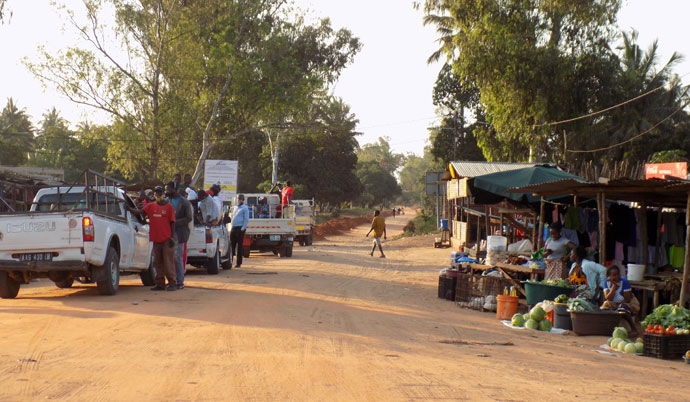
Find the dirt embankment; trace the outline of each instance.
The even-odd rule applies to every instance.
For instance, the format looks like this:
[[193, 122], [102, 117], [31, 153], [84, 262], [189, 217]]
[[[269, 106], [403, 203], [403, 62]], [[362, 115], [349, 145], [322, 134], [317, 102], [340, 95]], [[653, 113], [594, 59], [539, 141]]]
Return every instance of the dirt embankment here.
[[[364, 224], [370, 223], [373, 218], [373, 213], [367, 214], [356, 217], [348, 217], [332, 219], [325, 223], [315, 226], [314, 231], [314, 239], [321, 240], [326, 236], [330, 236], [342, 234], [352, 229]], [[392, 215], [392, 211], [385, 211], [381, 213], [384, 217], [388, 217]]]

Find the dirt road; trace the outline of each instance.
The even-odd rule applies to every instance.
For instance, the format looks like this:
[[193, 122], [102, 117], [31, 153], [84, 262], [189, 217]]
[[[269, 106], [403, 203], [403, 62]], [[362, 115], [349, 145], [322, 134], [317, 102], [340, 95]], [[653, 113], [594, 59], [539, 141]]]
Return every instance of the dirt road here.
[[[72, 400], [77, 401], [220, 401], [232, 400], [285, 401], [363, 401], [464, 400], [536, 401], [645, 400], [686, 401], [690, 399], [690, 365], [634, 356], [612, 357], [594, 351], [607, 338], [567, 336], [512, 330], [501, 325], [491, 314], [464, 310], [435, 296], [439, 269], [445, 265], [450, 251], [431, 248], [429, 236], [385, 242], [386, 260], [369, 257], [370, 240], [363, 237], [368, 228], [362, 225], [345, 235], [327, 238], [311, 247], [296, 248], [293, 259], [253, 254], [240, 268], [213, 276], [195, 272], [187, 276], [185, 291], [153, 293], [129, 276], [115, 297], [100, 297], [93, 286], [79, 285], [63, 291], [44, 281], [22, 288], [16, 300], [0, 300], [0, 401]], [[390, 236], [398, 234], [409, 215], [387, 219]]]

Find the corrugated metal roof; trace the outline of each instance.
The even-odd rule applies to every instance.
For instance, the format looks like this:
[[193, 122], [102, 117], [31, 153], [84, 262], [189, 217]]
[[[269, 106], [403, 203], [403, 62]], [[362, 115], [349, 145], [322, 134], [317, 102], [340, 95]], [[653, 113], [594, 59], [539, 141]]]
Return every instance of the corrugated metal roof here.
[[456, 177], [461, 178], [467, 177], [468, 178], [472, 178], [488, 174], [515, 170], [537, 166], [542, 166], [545, 164], [533, 163], [521, 163], [499, 162], [488, 162], [466, 161], [458, 161], [456, 162], [451, 162], [451, 165], [455, 171]]

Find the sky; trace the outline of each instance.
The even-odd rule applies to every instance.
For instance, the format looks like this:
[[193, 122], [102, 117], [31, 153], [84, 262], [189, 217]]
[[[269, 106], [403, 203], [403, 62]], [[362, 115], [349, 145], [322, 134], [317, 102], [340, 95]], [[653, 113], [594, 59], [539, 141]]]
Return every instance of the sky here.
[[[333, 92], [350, 105], [360, 122], [357, 130], [363, 133], [358, 139], [361, 144], [374, 142], [380, 137], [390, 137], [391, 146], [396, 152], [422, 154], [428, 135], [427, 127], [435, 125], [437, 121], [430, 95], [441, 64], [427, 65], [426, 59], [436, 48], [434, 28], [422, 26], [422, 14], [412, 8], [412, 0], [295, 0], [298, 6], [308, 9], [312, 17], [330, 17], [335, 28], [349, 28], [363, 43], [363, 49], [356, 57], [354, 63], [344, 71]], [[49, 0], [9, 0], [8, 5], [13, 14], [11, 20], [0, 26], [0, 47], [3, 55], [0, 59], [0, 107], [4, 107], [7, 98], [11, 97], [37, 122], [54, 105], [69, 122], [76, 123], [87, 118], [95, 122], [105, 122], [106, 117], [87, 108], [73, 104], [49, 87], [44, 89], [22, 64], [23, 59], [36, 60], [38, 45], [51, 49], [63, 48], [76, 42], [76, 35], [63, 28], [64, 23]], [[655, 39], [660, 40], [660, 63], [665, 62], [675, 50], [689, 57], [674, 70], [680, 75], [690, 74], [690, 43], [687, 39], [686, 20], [690, 10], [690, 0], [626, 0], [619, 15], [618, 24], [623, 29], [628, 30], [634, 27], [639, 33], [639, 42], [644, 49]], [[78, 0], [65, 0], [66, 5], [75, 8], [82, 3]], [[685, 77], [685, 84], [690, 83], [690, 77]]]

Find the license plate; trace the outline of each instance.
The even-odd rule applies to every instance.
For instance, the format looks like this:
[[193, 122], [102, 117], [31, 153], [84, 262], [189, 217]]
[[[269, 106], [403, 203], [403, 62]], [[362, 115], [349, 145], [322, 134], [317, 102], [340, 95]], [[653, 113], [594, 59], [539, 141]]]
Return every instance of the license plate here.
[[270, 235], [270, 240], [273, 241], [280, 241], [280, 235]]
[[21, 254], [20, 257], [20, 261], [27, 262], [47, 261], [51, 261], [53, 256], [52, 253], [32, 253], [30, 254]]

